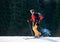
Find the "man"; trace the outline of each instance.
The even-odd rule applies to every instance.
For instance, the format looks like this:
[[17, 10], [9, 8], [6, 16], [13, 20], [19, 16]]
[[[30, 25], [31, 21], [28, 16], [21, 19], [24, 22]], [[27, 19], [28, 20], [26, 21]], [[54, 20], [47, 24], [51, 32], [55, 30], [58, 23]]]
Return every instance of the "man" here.
[[31, 19], [30, 20], [32, 23], [32, 29], [34, 33], [35, 37], [39, 37], [41, 34], [42, 33], [38, 31], [38, 26], [39, 22], [43, 19], [43, 15], [42, 17], [41, 13], [35, 13], [34, 9], [31, 9], [30, 11], [31, 15]]

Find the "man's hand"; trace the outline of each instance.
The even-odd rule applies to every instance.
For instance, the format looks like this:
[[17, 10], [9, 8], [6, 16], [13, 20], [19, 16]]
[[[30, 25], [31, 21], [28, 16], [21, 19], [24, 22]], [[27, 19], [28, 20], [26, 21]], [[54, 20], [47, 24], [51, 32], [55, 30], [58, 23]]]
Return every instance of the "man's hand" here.
[[29, 20], [26, 21], [29, 22]]

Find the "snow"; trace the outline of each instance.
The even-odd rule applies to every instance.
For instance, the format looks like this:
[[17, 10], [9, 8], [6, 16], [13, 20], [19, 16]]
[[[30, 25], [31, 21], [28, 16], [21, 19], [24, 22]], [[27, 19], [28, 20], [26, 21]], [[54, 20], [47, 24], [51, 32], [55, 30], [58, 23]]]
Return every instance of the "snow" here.
[[60, 37], [45, 37], [35, 38], [32, 36], [0, 36], [0, 42], [60, 42]]

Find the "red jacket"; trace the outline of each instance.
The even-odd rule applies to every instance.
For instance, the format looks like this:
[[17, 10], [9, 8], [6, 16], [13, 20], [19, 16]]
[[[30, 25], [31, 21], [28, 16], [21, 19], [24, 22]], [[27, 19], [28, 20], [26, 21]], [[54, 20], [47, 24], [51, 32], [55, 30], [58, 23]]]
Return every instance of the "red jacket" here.
[[[31, 22], [37, 20], [35, 15], [32, 15], [30, 20]], [[39, 17], [39, 20], [43, 20], [43, 16], [41, 14]]]

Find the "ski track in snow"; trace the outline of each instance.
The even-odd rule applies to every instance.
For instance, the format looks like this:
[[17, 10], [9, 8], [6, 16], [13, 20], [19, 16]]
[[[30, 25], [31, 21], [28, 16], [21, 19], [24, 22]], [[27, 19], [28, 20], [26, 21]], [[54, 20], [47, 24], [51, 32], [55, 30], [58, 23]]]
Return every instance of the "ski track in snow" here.
[[0, 42], [60, 42], [60, 37], [43, 37], [35, 38], [32, 36], [0, 36]]

